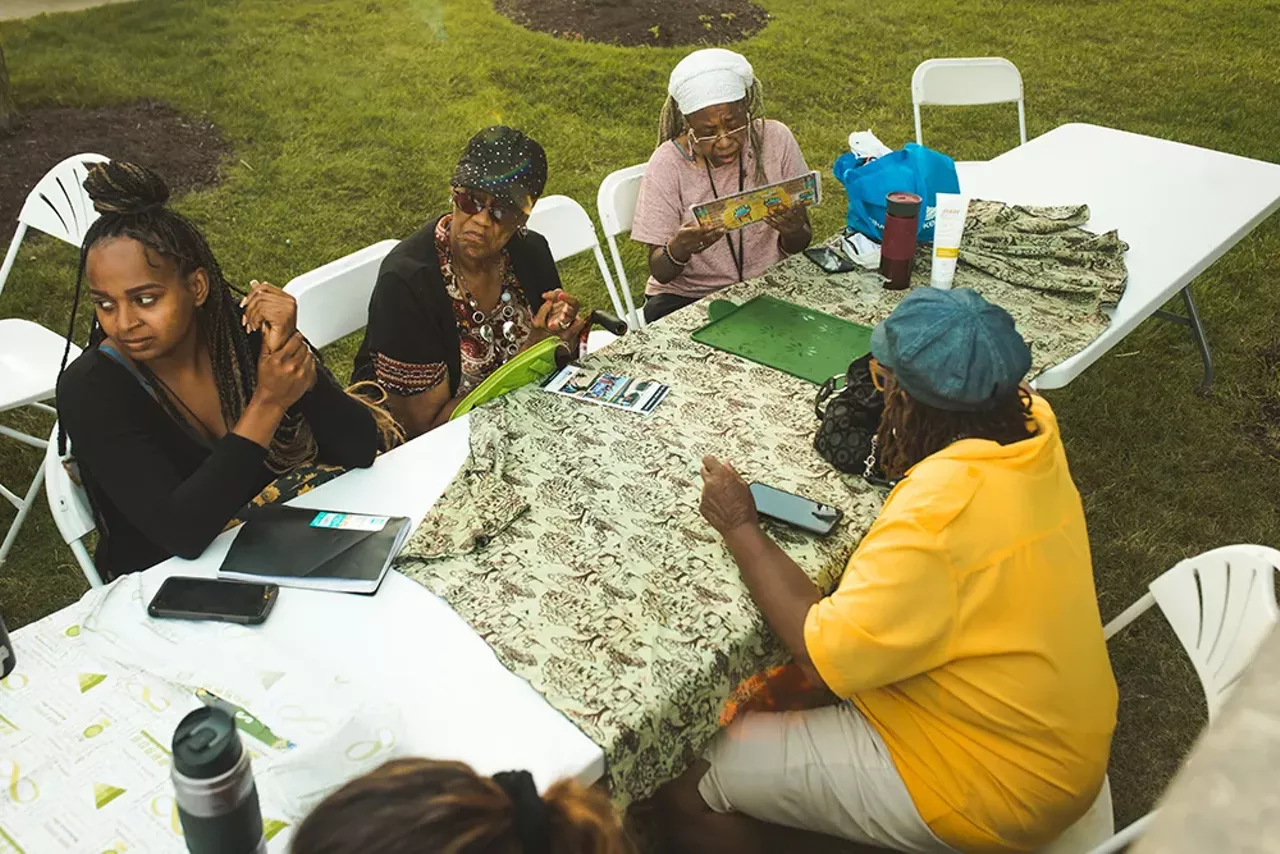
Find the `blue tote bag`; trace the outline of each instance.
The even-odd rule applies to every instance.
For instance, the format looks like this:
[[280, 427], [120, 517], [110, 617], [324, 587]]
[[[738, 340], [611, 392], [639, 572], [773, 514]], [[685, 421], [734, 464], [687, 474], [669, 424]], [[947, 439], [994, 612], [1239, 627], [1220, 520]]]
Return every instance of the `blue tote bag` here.
[[886, 196], [892, 192], [911, 192], [923, 198], [917, 239], [922, 242], [933, 241], [937, 193], [959, 193], [959, 185], [954, 161], [943, 153], [909, 142], [904, 148], [870, 161], [865, 162], [852, 153], [843, 154], [835, 161], [833, 174], [845, 187], [849, 202], [846, 223], [849, 229], [860, 232], [877, 241], [882, 239], [886, 210]]

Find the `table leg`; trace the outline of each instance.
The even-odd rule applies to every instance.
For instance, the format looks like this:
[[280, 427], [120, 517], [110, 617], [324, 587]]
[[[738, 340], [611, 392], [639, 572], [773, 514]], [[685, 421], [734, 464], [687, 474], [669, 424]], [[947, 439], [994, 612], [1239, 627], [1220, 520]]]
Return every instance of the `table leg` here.
[[1204, 375], [1200, 388], [1201, 394], [1208, 394], [1214, 379], [1214, 368], [1211, 354], [1203, 326], [1190, 289], [1188, 284], [1181, 292], [1187, 311], [1186, 317], [1161, 310], [1154, 314], [1165, 320], [1189, 327], [1201, 355], [1204, 368]]

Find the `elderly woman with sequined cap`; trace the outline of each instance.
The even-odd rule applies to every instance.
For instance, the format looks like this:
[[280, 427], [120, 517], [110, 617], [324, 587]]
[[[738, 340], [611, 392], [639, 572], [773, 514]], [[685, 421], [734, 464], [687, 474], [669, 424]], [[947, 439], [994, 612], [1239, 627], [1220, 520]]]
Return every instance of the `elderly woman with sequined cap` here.
[[518, 130], [495, 125], [472, 137], [452, 177], [452, 211], [428, 223], [393, 249], [383, 262], [370, 302], [367, 330], [354, 362], [353, 381], [376, 381], [387, 394], [387, 406], [410, 438], [426, 432], [447, 420], [465, 396], [510, 358], [540, 340], [556, 335], [575, 347], [587, 320], [576, 299], [561, 290], [557, 271], [545, 238], [525, 228], [529, 213], [547, 183], [547, 159], [542, 146]]

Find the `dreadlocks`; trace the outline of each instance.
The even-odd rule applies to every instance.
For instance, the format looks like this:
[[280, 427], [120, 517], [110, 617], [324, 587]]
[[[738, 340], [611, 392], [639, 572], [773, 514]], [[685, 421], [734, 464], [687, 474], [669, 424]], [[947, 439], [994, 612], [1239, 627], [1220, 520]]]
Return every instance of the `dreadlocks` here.
[[914, 465], [956, 441], [967, 438], [987, 439], [1006, 445], [1034, 436], [1036, 431], [1032, 418], [1030, 394], [1021, 389], [996, 401], [991, 408], [977, 412], [947, 411], [927, 405], [909, 396], [891, 375], [886, 378], [885, 405], [876, 439], [880, 462], [890, 480], [900, 478]]
[[[755, 181], [762, 185], [767, 183], [763, 157], [763, 138], [765, 114], [762, 86], [757, 79], [748, 87], [746, 96], [742, 102], [746, 108], [749, 126], [748, 141], [755, 163]], [[658, 138], [658, 146], [675, 139], [685, 133], [690, 128], [674, 97], [668, 96], [663, 106], [660, 116]]]
[[[125, 237], [138, 241], [152, 255], [170, 259], [184, 279], [202, 268], [209, 281], [208, 297], [196, 312], [201, 337], [208, 347], [222, 416], [228, 426], [238, 422], [255, 390], [257, 357], [240, 322], [239, 298], [243, 293], [227, 281], [201, 232], [191, 221], [166, 206], [170, 192], [162, 179], [147, 168], [131, 163], [113, 161], [91, 165], [83, 185], [100, 216], [87, 230], [82, 246], [62, 368], [66, 367], [79, 306], [89, 251], [99, 242]], [[277, 429], [267, 453], [266, 466], [278, 475], [315, 461], [318, 447], [309, 425], [300, 414], [287, 414]], [[181, 423], [187, 420], [167, 394], [156, 396], [169, 414]], [[96, 347], [105, 336], [94, 314], [88, 344]], [[145, 363], [137, 366], [148, 382], [158, 385]], [[59, 430], [59, 452], [65, 453], [65, 438]], [[389, 418], [384, 411], [379, 427], [384, 428]], [[317, 357], [317, 371], [326, 371], [321, 360]], [[357, 396], [362, 401], [378, 414], [378, 408]]]

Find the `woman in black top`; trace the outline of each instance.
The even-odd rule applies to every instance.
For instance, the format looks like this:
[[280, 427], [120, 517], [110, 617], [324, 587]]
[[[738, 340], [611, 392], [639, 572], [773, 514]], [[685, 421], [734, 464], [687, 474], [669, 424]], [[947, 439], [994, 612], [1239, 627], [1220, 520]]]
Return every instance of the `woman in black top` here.
[[376, 381], [387, 394], [387, 405], [410, 438], [444, 423], [467, 394], [516, 353], [553, 334], [575, 346], [588, 319], [577, 300], [560, 290], [559, 277], [545, 238], [524, 228], [528, 215], [546, 185], [547, 163], [543, 147], [517, 130], [496, 125], [477, 134], [470, 141], [452, 179], [453, 210], [402, 241], [383, 261], [370, 303], [368, 325], [354, 363], [353, 380]]
[[276, 477], [315, 462], [345, 467], [368, 467], [379, 447], [380, 429], [375, 408], [341, 390], [297, 330], [294, 299], [275, 288], [259, 283], [243, 300], [233, 293], [200, 232], [188, 220], [164, 206], [169, 192], [160, 177], [138, 165], [113, 162], [92, 167], [84, 185], [101, 216], [85, 234], [72, 316], [73, 323], [85, 277], [96, 312], [88, 347], [60, 376], [56, 393], [60, 425], [72, 442], [80, 473], [94, 507], [100, 536], [95, 563], [104, 579], [145, 568], [170, 556], [196, 558], [246, 504]]

